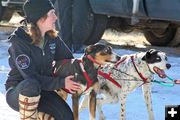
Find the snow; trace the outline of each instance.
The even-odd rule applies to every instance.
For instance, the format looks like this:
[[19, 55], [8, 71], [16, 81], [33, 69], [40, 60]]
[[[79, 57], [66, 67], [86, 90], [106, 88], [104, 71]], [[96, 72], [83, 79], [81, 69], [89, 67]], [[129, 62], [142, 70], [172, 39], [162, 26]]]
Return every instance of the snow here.
[[[155, 120], [164, 120], [165, 118], [165, 106], [168, 105], [179, 105], [180, 103], [180, 94], [179, 96], [180, 86], [178, 85], [173, 86], [175, 87], [169, 87], [161, 86], [158, 84], [154, 83], [152, 87], [152, 95], [153, 107], [155, 118]], [[0, 120], [19, 120], [19, 116], [18, 112], [15, 111], [10, 108], [7, 104], [5, 98], [5, 91], [4, 84], [7, 77], [8, 67], [9, 69], [8, 62], [8, 56], [7, 49], [9, 45], [10, 44], [0, 41], [0, 79]], [[139, 88], [138, 88], [127, 97], [127, 101], [126, 112], [127, 120], [148, 120], [148, 114], [146, 108], [146, 107], [140, 86]], [[108, 104], [103, 106], [103, 110], [105, 114], [107, 120], [118, 120], [119, 118], [120, 105], [119, 104]], [[171, 77], [175, 79], [179, 79], [180, 77], [180, 73], [179, 75], [180, 69], [180, 58], [178, 57], [169, 56], [168, 59], [172, 66], [171, 69], [166, 71], [166, 74]], [[80, 113], [80, 120], [88, 120], [89, 118], [89, 111], [86, 109]], [[134, 53], [134, 51], [121, 49], [115, 49], [114, 51], [120, 55]], [[69, 96], [67, 101], [70, 106], [71, 104], [71, 99]], [[75, 57], [80, 57], [81, 55], [76, 54]], [[155, 77], [156, 79], [160, 79], [156, 76]], [[97, 118], [98, 120], [98, 116], [97, 114]]]

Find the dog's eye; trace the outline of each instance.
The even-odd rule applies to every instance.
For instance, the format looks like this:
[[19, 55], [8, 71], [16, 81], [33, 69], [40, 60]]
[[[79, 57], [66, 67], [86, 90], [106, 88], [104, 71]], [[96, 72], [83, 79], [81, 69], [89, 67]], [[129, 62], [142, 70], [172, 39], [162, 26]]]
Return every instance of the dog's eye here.
[[104, 53], [108, 53], [108, 50], [106, 49], [103, 50]]
[[160, 57], [156, 57], [157, 62], [158, 61], [161, 61], [163, 59]]
[[104, 49], [103, 52], [105, 54], [112, 54], [112, 50], [110, 49]]
[[157, 56], [156, 60], [160, 60], [159, 56], [158, 58]]

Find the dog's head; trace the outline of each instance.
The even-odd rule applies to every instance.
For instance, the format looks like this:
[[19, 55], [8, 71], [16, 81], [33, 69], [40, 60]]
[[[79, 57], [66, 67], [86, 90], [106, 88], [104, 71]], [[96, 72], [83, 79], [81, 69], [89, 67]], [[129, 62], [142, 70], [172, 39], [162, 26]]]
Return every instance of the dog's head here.
[[168, 62], [166, 54], [164, 52], [158, 51], [154, 49], [150, 49], [150, 50], [146, 52], [142, 59], [144, 62], [145, 60], [148, 65], [150, 70], [150, 71], [159, 75], [159, 77], [164, 78], [166, 77], [166, 75], [164, 71], [165, 70], [170, 68], [171, 66]]
[[117, 62], [120, 58], [117, 54], [113, 53], [111, 46], [106, 45], [98, 43], [94, 45], [89, 45], [85, 50], [85, 56], [90, 56], [98, 63], [102, 65], [109, 63], [113, 63]]

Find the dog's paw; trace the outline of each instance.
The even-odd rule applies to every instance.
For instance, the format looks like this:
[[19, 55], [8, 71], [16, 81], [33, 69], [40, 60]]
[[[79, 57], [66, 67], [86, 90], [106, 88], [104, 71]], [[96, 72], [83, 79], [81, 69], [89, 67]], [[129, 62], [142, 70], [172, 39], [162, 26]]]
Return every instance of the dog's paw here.
[[103, 116], [105, 115], [101, 116], [100, 115], [99, 120], [106, 120], [105, 116]]

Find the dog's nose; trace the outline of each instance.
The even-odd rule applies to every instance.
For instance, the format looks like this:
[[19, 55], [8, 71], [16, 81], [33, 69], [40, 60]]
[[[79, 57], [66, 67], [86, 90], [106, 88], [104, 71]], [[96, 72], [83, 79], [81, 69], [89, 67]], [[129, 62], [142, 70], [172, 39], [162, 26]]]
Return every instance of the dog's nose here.
[[166, 64], [167, 69], [168, 69], [172, 66], [170, 64]]

